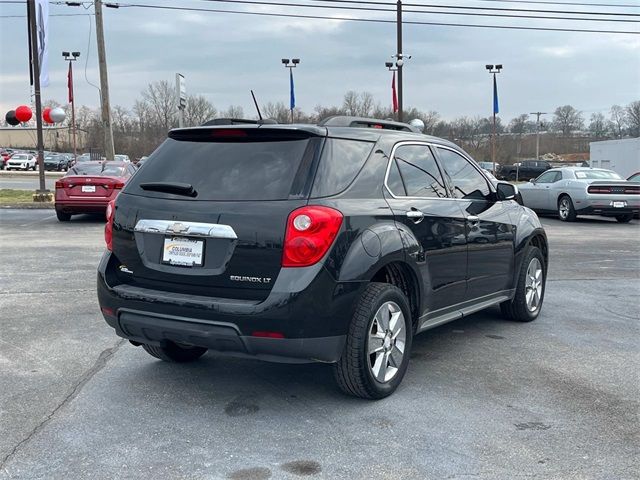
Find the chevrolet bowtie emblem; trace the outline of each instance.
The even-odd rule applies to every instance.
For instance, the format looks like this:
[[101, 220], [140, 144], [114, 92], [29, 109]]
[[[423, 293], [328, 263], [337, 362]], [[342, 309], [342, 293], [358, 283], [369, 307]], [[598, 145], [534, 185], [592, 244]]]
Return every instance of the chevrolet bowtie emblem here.
[[170, 226], [169, 226], [167, 230], [174, 233], [183, 233], [187, 231], [188, 231], [189, 227], [183, 224], [178, 222], [179, 223], [175, 223]]

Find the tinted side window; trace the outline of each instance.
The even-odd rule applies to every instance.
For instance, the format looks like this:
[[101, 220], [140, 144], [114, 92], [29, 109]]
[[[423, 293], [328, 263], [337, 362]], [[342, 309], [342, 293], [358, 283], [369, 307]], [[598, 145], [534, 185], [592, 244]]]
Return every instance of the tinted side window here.
[[316, 175], [312, 192], [312, 197], [323, 197], [337, 194], [344, 190], [355, 178], [367, 159], [373, 147], [374, 143], [351, 140], [330, 138], [326, 140], [321, 158]]
[[394, 158], [391, 162], [389, 173], [387, 180], [387, 185], [390, 190], [394, 195], [399, 196], [406, 196], [406, 191], [400, 175], [396, 161]]
[[438, 154], [441, 160], [441, 163], [447, 174], [450, 180], [454, 194], [457, 198], [474, 199], [488, 199], [490, 195], [491, 191], [487, 182], [483, 175], [476, 170], [469, 161], [459, 154], [451, 150], [438, 148]]
[[404, 145], [397, 148], [395, 152], [394, 157], [400, 172], [400, 176], [404, 184], [407, 196], [418, 197], [433, 197], [440, 198], [448, 196], [442, 177], [434, 157], [429, 147], [422, 145]]
[[536, 181], [538, 183], [552, 183], [558, 180], [558, 176], [559, 172], [545, 172], [544, 174], [540, 175]]

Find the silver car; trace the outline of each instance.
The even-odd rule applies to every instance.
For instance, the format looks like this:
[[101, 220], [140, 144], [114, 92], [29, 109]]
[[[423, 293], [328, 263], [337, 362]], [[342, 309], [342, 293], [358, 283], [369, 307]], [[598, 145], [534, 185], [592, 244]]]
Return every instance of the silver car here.
[[555, 212], [562, 221], [574, 221], [578, 215], [598, 215], [615, 217], [618, 222], [625, 223], [630, 221], [640, 210], [640, 182], [629, 182], [611, 170], [580, 167], [565, 167], [550, 169], [528, 183], [518, 186], [525, 206], [542, 213], [548, 213]]

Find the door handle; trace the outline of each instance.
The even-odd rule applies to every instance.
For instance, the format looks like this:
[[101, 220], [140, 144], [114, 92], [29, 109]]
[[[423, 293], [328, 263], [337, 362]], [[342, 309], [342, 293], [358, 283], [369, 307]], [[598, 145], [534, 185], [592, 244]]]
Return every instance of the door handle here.
[[479, 217], [475, 216], [468, 216], [467, 219], [468, 222], [472, 224], [476, 224], [480, 221]]
[[406, 216], [411, 219], [416, 223], [419, 223], [424, 217], [424, 213], [418, 209], [412, 208], [412, 210], [406, 212]]

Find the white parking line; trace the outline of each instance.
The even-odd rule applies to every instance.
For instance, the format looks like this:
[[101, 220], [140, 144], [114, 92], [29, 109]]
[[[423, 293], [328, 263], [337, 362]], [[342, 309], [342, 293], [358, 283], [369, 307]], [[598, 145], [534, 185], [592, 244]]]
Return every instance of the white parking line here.
[[28, 223], [26, 224], [20, 225], [20, 227], [24, 227], [34, 225], [34, 224], [42, 222], [49, 219], [54, 218], [57, 216], [55, 215], [51, 215], [33, 222]]

